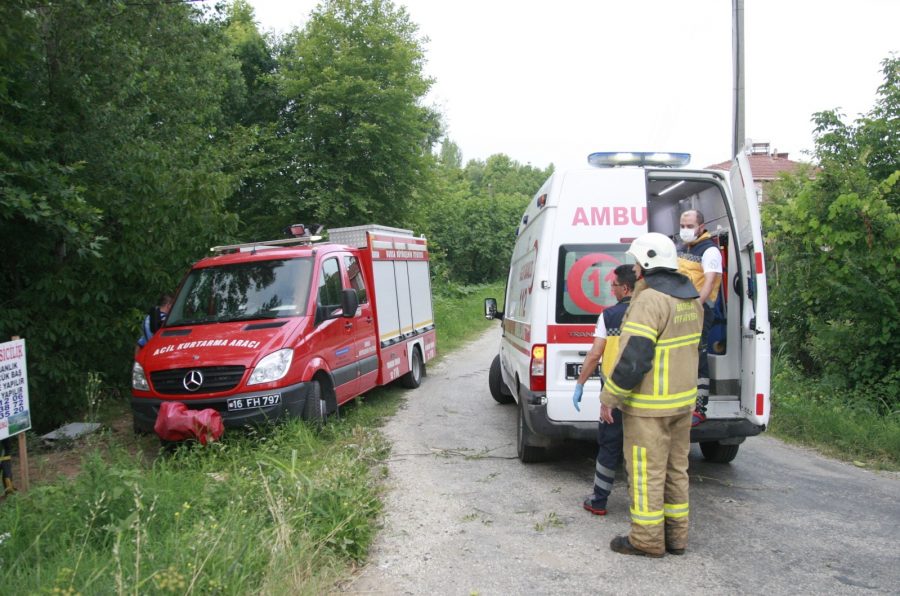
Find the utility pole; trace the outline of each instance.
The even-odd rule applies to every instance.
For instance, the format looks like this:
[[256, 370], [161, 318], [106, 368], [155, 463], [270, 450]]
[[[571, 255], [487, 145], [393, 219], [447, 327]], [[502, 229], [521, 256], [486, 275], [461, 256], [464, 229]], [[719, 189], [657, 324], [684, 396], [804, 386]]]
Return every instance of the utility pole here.
[[732, 40], [733, 58], [733, 144], [732, 155], [736, 156], [743, 150], [745, 142], [745, 94], [744, 71], [744, 0], [732, 0], [733, 14], [732, 24], [733, 28]]

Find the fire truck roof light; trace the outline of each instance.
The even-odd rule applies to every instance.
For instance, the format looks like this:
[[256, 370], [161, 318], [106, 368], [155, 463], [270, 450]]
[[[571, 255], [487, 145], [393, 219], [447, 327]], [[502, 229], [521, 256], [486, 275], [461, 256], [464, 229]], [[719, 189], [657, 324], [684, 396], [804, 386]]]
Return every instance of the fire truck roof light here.
[[588, 163], [593, 166], [600, 167], [641, 166], [676, 167], [685, 167], [690, 161], [690, 154], [686, 153], [652, 152], [596, 152], [588, 155]]

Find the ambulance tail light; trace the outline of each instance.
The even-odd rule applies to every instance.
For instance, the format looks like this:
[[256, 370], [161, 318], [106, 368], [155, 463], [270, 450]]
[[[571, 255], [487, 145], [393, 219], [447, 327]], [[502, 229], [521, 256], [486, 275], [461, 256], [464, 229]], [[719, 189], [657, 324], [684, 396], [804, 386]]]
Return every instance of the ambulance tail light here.
[[530, 365], [530, 387], [531, 391], [546, 391], [546, 345], [542, 344], [537, 344], [532, 347]]

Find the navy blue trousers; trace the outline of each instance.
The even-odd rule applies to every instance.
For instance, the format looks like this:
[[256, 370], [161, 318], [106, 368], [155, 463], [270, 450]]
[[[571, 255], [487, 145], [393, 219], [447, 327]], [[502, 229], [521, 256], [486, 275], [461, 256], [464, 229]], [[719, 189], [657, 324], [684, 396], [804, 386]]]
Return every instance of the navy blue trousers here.
[[623, 435], [622, 412], [617, 409], [613, 411], [614, 424], [609, 424], [601, 422], [598, 428], [598, 448], [593, 493], [591, 500], [593, 506], [600, 508], [606, 508], [607, 500], [612, 489], [615, 477], [615, 471], [623, 453]]

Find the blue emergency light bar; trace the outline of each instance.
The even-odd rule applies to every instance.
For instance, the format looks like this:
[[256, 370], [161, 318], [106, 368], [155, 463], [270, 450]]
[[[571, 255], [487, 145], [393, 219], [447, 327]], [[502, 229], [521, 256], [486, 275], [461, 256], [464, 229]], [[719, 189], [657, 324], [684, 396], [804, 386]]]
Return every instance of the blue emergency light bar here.
[[652, 152], [596, 152], [588, 155], [588, 163], [593, 166], [600, 167], [641, 166], [676, 167], [685, 167], [690, 161], [690, 154], [686, 153]]

